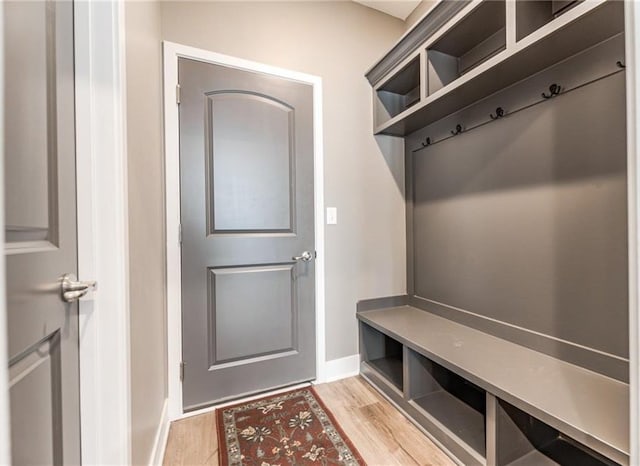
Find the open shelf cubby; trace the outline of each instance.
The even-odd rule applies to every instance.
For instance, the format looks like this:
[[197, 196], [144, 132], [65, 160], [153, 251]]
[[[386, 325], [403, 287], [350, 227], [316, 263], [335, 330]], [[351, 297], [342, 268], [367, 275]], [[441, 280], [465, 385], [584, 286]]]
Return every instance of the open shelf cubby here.
[[409, 395], [412, 402], [428, 416], [434, 419], [457, 437], [466, 445], [483, 458], [486, 454], [486, 435], [485, 431], [486, 419], [486, 392], [472, 383], [449, 370], [412, 350], [408, 350], [409, 382]]
[[569, 10], [584, 0], [549, 0], [543, 1], [517, 0], [516, 5], [516, 40], [520, 40]]
[[525, 412], [502, 400], [498, 400], [496, 418], [496, 436], [497, 440], [496, 451], [496, 466], [572, 466], [576, 465], [585, 466], [609, 466], [618, 464], [602, 456]]
[[432, 94], [444, 87], [489, 58], [506, 48], [506, 25], [505, 2], [501, 0], [483, 2], [427, 49], [427, 79], [428, 95]]
[[419, 102], [421, 97], [420, 82], [420, 57], [416, 56], [407, 64], [376, 89], [377, 103], [377, 120], [379, 124], [394, 117]]
[[367, 363], [373, 369], [387, 380], [401, 392], [403, 391], [403, 347], [401, 343], [370, 326], [363, 324], [361, 326], [361, 338], [363, 361]]

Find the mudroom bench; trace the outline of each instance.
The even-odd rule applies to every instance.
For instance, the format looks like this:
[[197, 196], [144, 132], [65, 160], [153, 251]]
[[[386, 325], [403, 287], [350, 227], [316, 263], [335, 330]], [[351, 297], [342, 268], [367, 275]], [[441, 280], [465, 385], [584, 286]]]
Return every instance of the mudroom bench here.
[[361, 375], [388, 398], [442, 448], [463, 465], [533, 465], [540, 466], [556, 464], [594, 465], [629, 464], [629, 434], [627, 424], [619, 421], [628, 416], [628, 384], [444, 318], [428, 311], [407, 305], [373, 308], [371, 302], [361, 302], [357, 313], [360, 335]]

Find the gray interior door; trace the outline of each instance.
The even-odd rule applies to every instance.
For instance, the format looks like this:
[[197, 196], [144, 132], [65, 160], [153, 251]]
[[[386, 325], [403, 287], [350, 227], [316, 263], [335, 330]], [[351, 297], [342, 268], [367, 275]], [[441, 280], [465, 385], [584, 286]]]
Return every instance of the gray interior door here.
[[180, 103], [179, 107], [182, 244], [182, 300], [184, 373], [183, 400], [185, 410], [194, 409], [219, 401], [315, 378], [315, 330], [313, 162], [313, 93], [311, 85], [266, 75], [179, 58]]
[[80, 460], [78, 339], [78, 304], [64, 302], [61, 296], [61, 275], [77, 272], [73, 47], [73, 6], [72, 2], [39, 1], [35, 2], [3, 2], [5, 129], [5, 192], [8, 326], [10, 391], [11, 443], [13, 463], [17, 465], [78, 464]]

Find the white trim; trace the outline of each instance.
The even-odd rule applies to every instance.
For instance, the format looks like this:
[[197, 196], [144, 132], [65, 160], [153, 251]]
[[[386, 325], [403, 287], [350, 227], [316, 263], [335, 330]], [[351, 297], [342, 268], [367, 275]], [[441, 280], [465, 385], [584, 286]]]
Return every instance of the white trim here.
[[151, 451], [149, 462], [149, 466], [158, 466], [162, 465], [166, 449], [169, 432], [170, 424], [168, 417], [168, 399], [165, 399], [154, 441], [153, 447]]
[[98, 280], [98, 291], [80, 303], [80, 363], [82, 464], [131, 464], [129, 364], [128, 233], [124, 62], [125, 58], [123, 2], [113, 0], [101, 2], [74, 2], [75, 37], [77, 198], [79, 278]]
[[320, 77], [309, 75], [191, 47], [164, 41], [163, 45], [164, 55], [164, 106], [165, 162], [167, 242], [166, 246], [167, 266], [167, 284], [168, 372], [169, 420], [179, 419], [183, 413], [182, 406], [182, 387], [179, 376], [179, 366], [181, 359], [181, 288], [180, 251], [178, 239], [178, 227], [180, 220], [178, 109], [175, 98], [175, 91], [177, 83], [177, 62], [179, 57], [183, 57], [255, 72], [269, 74], [313, 85], [314, 111], [314, 135], [315, 229], [317, 258], [316, 263], [316, 353], [317, 357], [316, 380], [323, 381], [325, 376], [325, 308], [324, 245], [324, 176], [322, 114], [322, 81]]
[[517, 6], [515, 1], [507, 1], [505, 3], [506, 23], [505, 21], [506, 43], [506, 48], [514, 47], [517, 41], [517, 37], [516, 33], [517, 29]]
[[[9, 414], [8, 361], [8, 338], [6, 322], [6, 302], [5, 259], [4, 255], [0, 255], [0, 414], [0, 464], [11, 464], [9, 427], [10, 423]], [[0, 244], [4, 244], [4, 144], [0, 144]], [[4, 90], [4, 28], [3, 9], [0, 7], [0, 90]], [[0, 92], [0, 141], [4, 141], [4, 92]]]
[[338, 359], [332, 360], [326, 362], [326, 375], [324, 383], [332, 382], [354, 376], [359, 375], [360, 363], [360, 356], [357, 354]]
[[640, 465], [640, 338], [639, 289], [640, 239], [640, 217], [637, 212], [640, 205], [640, 193], [638, 185], [640, 178], [640, 166], [638, 162], [640, 151], [640, 89], [640, 74], [638, 70], [640, 63], [640, 48], [637, 41], [640, 40], [640, 9], [635, 2], [627, 1], [625, 5], [626, 89], [627, 113], [627, 156], [628, 190], [628, 236], [629, 270], [629, 340], [630, 394], [630, 465]]

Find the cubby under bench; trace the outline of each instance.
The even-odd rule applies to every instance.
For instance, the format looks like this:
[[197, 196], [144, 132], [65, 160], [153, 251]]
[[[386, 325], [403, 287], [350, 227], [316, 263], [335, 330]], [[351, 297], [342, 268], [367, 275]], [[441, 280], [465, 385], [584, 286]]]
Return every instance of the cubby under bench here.
[[629, 465], [629, 388], [627, 384], [411, 306], [403, 306], [358, 311], [360, 335], [361, 375], [388, 398], [460, 464], [497, 466], [596, 465]]

